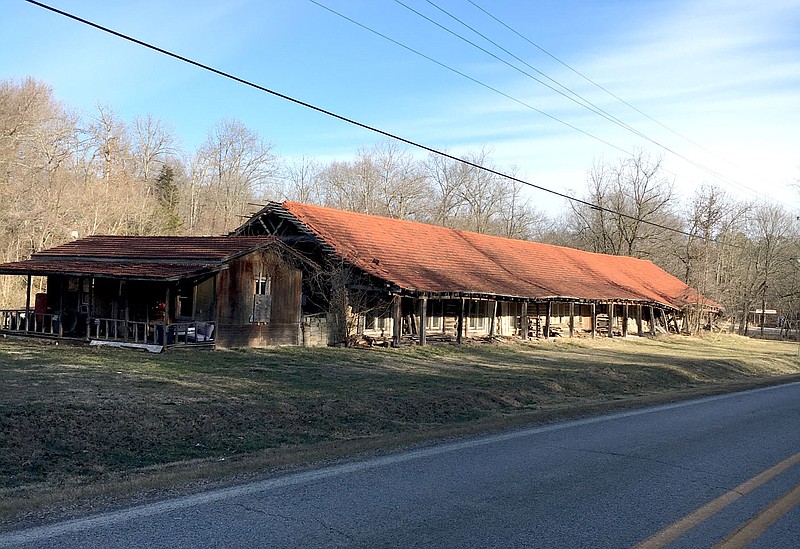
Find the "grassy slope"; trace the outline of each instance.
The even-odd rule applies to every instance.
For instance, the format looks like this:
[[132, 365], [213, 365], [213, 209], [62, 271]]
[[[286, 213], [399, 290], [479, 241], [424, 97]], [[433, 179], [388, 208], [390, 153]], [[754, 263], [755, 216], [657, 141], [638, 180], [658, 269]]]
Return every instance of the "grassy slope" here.
[[157, 475], [170, 468], [191, 472], [173, 478], [177, 482], [291, 462], [318, 459], [381, 446], [380, 440], [393, 440], [389, 445], [440, 436], [460, 427], [494, 421], [493, 427], [504, 426], [504, 418], [536, 418], [524, 412], [566, 409], [588, 402], [599, 402], [740, 380], [800, 373], [795, 344], [721, 336], [714, 339], [672, 338], [561, 341], [557, 343], [361, 350], [281, 348], [261, 350], [169, 353], [157, 356], [133, 351], [43, 345], [0, 339], [0, 516], [12, 517], [28, 506], [60, 504], [93, 492], [90, 488], [135, 475], [155, 476], [151, 486], [170, 482]]

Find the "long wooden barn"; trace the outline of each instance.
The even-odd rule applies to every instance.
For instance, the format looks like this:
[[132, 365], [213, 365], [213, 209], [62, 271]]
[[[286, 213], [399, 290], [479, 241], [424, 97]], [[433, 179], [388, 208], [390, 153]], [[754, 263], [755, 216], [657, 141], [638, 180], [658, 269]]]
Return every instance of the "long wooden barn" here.
[[[414, 222], [344, 211], [288, 201], [266, 205], [236, 231], [236, 235], [269, 235], [307, 256], [329, 273], [328, 280], [341, 279], [348, 288], [345, 319], [330, 329], [331, 344], [361, 339], [398, 344], [405, 339], [424, 344], [432, 337], [461, 341], [466, 337], [529, 337], [642, 335], [679, 330], [687, 308], [701, 309], [710, 317], [719, 312], [719, 305], [701, 297], [690, 287], [651, 262], [635, 258], [599, 254], [540, 243], [502, 238]], [[317, 292], [307, 283], [305, 290], [310, 297]]]
[[360, 342], [396, 345], [406, 342], [425, 344], [433, 340], [462, 342], [466, 338], [533, 338], [643, 335], [680, 330], [686, 308], [701, 309], [711, 316], [720, 308], [650, 261], [592, 253], [539, 243], [501, 238], [418, 223], [291, 202], [267, 204], [231, 235], [215, 237], [152, 237], [92, 236], [36, 253], [29, 260], [0, 265], [0, 274], [27, 277], [26, 306], [0, 311], [0, 333], [145, 347], [156, 350], [184, 346], [352, 345]]

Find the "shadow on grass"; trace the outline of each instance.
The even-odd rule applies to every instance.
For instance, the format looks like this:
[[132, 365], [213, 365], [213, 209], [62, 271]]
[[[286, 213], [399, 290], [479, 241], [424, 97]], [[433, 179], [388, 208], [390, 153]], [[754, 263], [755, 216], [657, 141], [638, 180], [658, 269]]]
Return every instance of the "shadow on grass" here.
[[359, 439], [463, 424], [479, 419], [582, 402], [615, 399], [697, 385], [798, 371], [788, 347], [752, 346], [738, 351], [727, 345], [677, 338], [664, 340], [632, 342], [584, 342], [537, 345], [486, 345], [364, 350], [283, 348], [258, 350], [172, 353], [157, 356], [115, 349], [57, 347], [18, 342], [0, 341], [0, 489], [11, 490], [36, 483], [56, 484], [65, 479], [97, 479], [106, 474], [194, 459], [228, 459], [272, 448], [287, 448], [330, 441]]

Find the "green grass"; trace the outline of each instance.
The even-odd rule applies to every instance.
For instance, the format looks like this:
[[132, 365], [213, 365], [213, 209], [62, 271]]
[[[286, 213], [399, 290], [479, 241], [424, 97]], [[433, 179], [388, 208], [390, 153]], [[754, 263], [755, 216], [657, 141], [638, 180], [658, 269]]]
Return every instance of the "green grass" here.
[[421, 440], [461, 426], [583, 404], [789, 374], [799, 374], [797, 345], [720, 335], [714, 339], [676, 338], [560, 341], [556, 343], [443, 346], [396, 349], [319, 349], [287, 348], [232, 351], [171, 352], [159, 355], [116, 349], [57, 346], [6, 339], [0, 341], [0, 511], [17, 512], [37, 493], [51, 493], [59, 487], [90, 486], [160, 468], [236, 461], [255, 456], [289, 454], [303, 448], [321, 448], [317, 460], [338, 443], [367, 442], [401, 436], [394, 440]]

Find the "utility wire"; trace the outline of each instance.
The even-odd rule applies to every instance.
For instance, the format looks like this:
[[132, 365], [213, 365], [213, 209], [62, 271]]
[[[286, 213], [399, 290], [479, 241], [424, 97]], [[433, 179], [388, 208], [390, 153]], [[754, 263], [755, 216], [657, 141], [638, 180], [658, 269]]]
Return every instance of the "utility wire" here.
[[450, 154], [446, 152], [414, 141], [322, 108], [239, 77], [114, 30], [35, 0], [23, 0], [26, 2], [143, 47], [209, 72], [325, 115], [428, 152], [489, 173], [588, 207], [598, 211], [607, 213], [692, 238], [697, 238], [721, 245], [731, 245], [716, 239], [707, 239], [683, 230], [646, 220], [608, 208], [541, 186], [502, 172]]
[[657, 141], [621, 120], [544, 73], [518, 57], [454, 15], [430, 0], [426, 0], [427, 3], [523, 64], [561, 88], [568, 93], [563, 92], [471, 41], [465, 37], [437, 22], [415, 9], [409, 6], [400, 0], [393, 0], [398, 4], [420, 17], [479, 50], [573, 102], [649, 142], [703, 171], [713, 176], [737, 185], [747, 190], [758, 194], [762, 193], [727, 178], [722, 174], [692, 159]]
[[472, 0], [466, 0], [473, 6], [505, 28], [572, 72], [627, 106], [636, 112], [666, 129], [675, 135], [700, 148], [705, 150], [702, 146], [650, 116], [589, 77], [585, 75], [542, 47], [531, 40]]
[[[578, 98], [571, 97], [485, 49], [433, 20], [399, 0], [393, 0], [398, 4], [440, 28], [464, 41], [517, 71], [541, 84], [581, 106], [626, 129], [702, 170], [722, 179], [724, 176], [696, 162], [657, 142], [618, 119], [609, 114], [579, 95], [533, 67], [531, 68]], [[541, 110], [461, 71], [390, 37], [358, 21], [315, 0], [308, 0], [313, 4], [379, 37], [396, 45], [491, 91], [570, 128], [629, 156], [634, 156], [631, 152], [626, 150], [557, 117]], [[428, 0], [428, 2], [504, 51], [507, 51], [455, 17]], [[508, 52], [507, 53], [518, 60], [519, 58]], [[666, 173], [676, 174], [665, 169]], [[523, 60], [519, 61], [527, 65]]]
[[639, 136], [652, 142], [661, 148], [665, 147], [649, 138], [644, 134], [622, 121], [587, 99], [528, 63], [462, 20], [430, 0], [426, 0], [429, 4], [461, 25], [468, 29], [516, 60], [560, 88], [558, 89], [505, 60], [458, 33], [448, 28], [399, 0], [393, 0], [398, 4], [443, 30], [540, 84], [571, 101], [583, 107], [613, 123]]
[[[466, 0], [472, 5], [487, 16], [535, 48], [594, 86], [641, 115], [694, 146], [736, 168], [742, 170], [737, 165], [663, 123], [643, 111], [568, 64], [533, 41], [494, 15], [472, 0]], [[692, 161], [686, 160], [694, 165], [723, 180], [727, 181], [755, 194], [769, 198], [767, 195], [740, 182], [727, 178], [713, 170], [706, 169]], [[432, 1], [426, 0], [439, 9]], [[494, 44], [490, 39], [486, 39]]]
[[[424, 19], [473, 46], [503, 63], [585, 108], [637, 135], [701, 170], [715, 177], [746, 190], [768, 198], [768, 196], [731, 179], [716, 171], [685, 156], [654, 140], [604, 111], [595, 105], [591, 106], [565, 94], [483, 48], [410, 7], [399, 0], [394, 0], [395, 2]], [[599, 137], [573, 125], [493, 87], [378, 31], [315, 0], [308, 1], [351, 23], [423, 58], [525, 107], [545, 116], [627, 155], [631, 157], [632, 153]], [[587, 103], [589, 102], [564, 86], [557, 82], [555, 83]], [[456, 20], [461, 21], [428, 0], [428, 2]], [[462, 24], [480, 35], [481, 34], [462, 22]], [[546, 75], [542, 75], [552, 81], [556, 81]], [[668, 170], [664, 170], [673, 175], [678, 175]], [[536, 72], [542, 73], [533, 67]], [[492, 41], [484, 37], [488, 41]]]
[[498, 89], [460, 71], [386, 35], [359, 22], [315, 0], [308, 1], [327, 11], [355, 25], [427, 60], [472, 82], [481, 86], [514, 102], [583, 134], [627, 155], [633, 154], [628, 151], [555, 116], [539, 109]]

